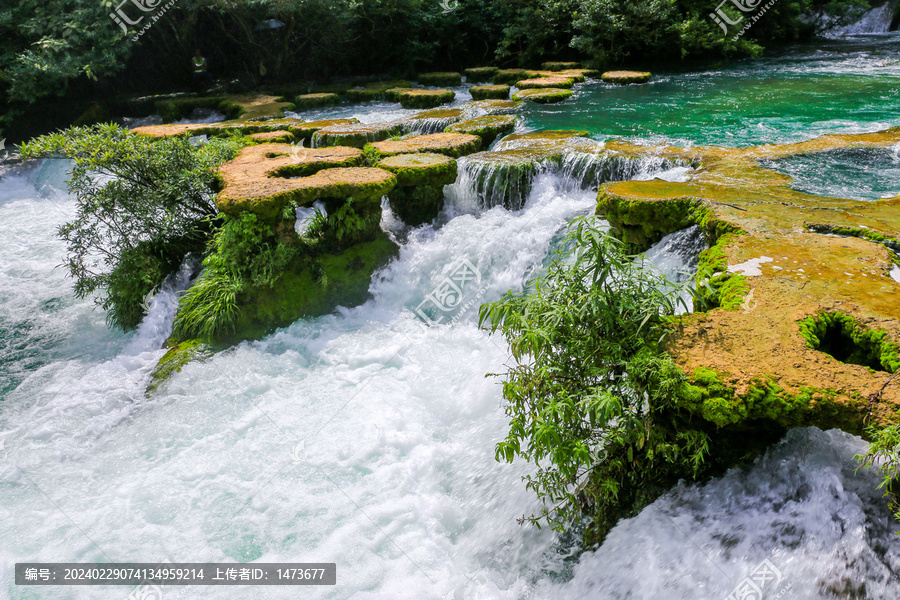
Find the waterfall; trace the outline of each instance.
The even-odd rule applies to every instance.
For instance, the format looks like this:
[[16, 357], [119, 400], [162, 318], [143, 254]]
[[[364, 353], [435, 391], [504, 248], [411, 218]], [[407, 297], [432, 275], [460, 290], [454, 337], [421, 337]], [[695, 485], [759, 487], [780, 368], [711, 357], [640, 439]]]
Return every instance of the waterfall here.
[[867, 34], [886, 33], [889, 31], [897, 6], [899, 0], [887, 0], [884, 4], [871, 9], [863, 14], [858, 22], [838, 28], [829, 33], [829, 36], [841, 36]]

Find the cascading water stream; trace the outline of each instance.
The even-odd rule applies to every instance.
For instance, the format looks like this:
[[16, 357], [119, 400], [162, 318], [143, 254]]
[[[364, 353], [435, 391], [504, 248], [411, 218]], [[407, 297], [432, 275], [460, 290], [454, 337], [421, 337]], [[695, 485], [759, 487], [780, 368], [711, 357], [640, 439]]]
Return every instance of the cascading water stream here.
[[898, 0], [887, 0], [886, 2], [867, 11], [862, 15], [858, 21], [849, 25], [831, 31], [828, 35], [833, 37], [854, 35], [888, 33], [897, 9]]
[[[478, 188], [464, 160], [438, 227], [425, 226], [408, 231], [398, 258], [374, 277], [369, 303], [324, 317], [301, 320], [257, 342], [247, 342], [189, 365], [148, 396], [145, 392], [170, 324], [175, 288], [157, 296], [139, 331], [123, 335], [109, 329], [90, 299], [76, 300], [60, 263], [66, 250], [54, 230], [74, 215], [74, 201], [59, 191], [67, 164], [58, 160], [23, 166], [0, 179], [0, 337], [3, 382], [0, 417], [0, 597], [35, 598], [12, 583], [16, 561], [193, 561], [338, 562], [338, 586], [327, 588], [264, 588], [191, 588], [165, 587], [164, 599], [324, 598], [466, 600], [670, 598], [685, 600], [721, 600], [768, 559], [782, 578], [765, 596], [803, 598], [853, 597], [891, 600], [900, 596], [899, 539], [871, 472], [856, 470], [852, 456], [866, 447], [861, 439], [834, 431], [796, 430], [755, 464], [704, 483], [678, 486], [632, 519], [621, 521], [600, 549], [577, 554], [577, 536], [518, 526], [515, 519], [540, 508], [521, 480], [533, 468], [525, 463], [501, 464], [494, 460], [494, 444], [508, 433], [499, 380], [483, 375], [503, 372], [511, 359], [503, 340], [477, 329], [477, 306], [522, 286], [544, 268], [571, 218], [594, 211], [598, 179], [583, 180], [587, 167], [575, 158], [529, 175], [525, 201], [511, 211], [493, 199], [501, 192]], [[666, 236], [647, 255], [664, 274], [689, 273], [704, 242], [695, 227]], [[460, 267], [477, 269], [440, 325], [428, 326], [416, 313], [423, 305], [436, 316], [428, 296]], [[689, 178], [689, 165], [647, 164], [608, 166], [619, 178]], [[128, 588], [45, 587], [39, 598], [125, 600]], [[800, 126], [788, 117], [778, 130], [753, 129], [742, 140], [780, 141]], [[725, 136], [700, 118], [694, 125], [712, 144]], [[845, 126], [869, 129], [877, 125], [861, 120]], [[893, 97], [881, 108], [893, 111]]]

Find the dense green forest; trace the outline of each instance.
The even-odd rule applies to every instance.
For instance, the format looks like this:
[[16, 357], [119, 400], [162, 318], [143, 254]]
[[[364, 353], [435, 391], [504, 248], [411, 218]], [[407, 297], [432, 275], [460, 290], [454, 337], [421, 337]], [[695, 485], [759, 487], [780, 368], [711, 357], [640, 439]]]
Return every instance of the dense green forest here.
[[[66, 102], [54, 107], [50, 97], [82, 100], [121, 94], [156, 93], [187, 88], [190, 75], [189, 60], [197, 48], [208, 58], [211, 73], [237, 91], [275, 82], [321, 81], [336, 77], [383, 74], [404, 76], [422, 69], [459, 69], [478, 65], [533, 66], [538, 60], [580, 60], [593, 67], [628, 65], [646, 68], [668, 63], [738, 57], [757, 54], [767, 46], [809, 40], [827, 27], [857, 16], [871, 0], [778, 0], [743, 38], [727, 37], [709, 15], [718, 7], [715, 0], [372, 0], [124, 0], [12, 0], [0, 9], [0, 128], [7, 129], [38, 100], [60, 118], [75, 119], [65, 113], [78, 103]], [[137, 24], [120, 26], [112, 17], [118, 10]], [[753, 7], [759, 0], [732, 0]], [[723, 10], [741, 14], [727, 1]]]

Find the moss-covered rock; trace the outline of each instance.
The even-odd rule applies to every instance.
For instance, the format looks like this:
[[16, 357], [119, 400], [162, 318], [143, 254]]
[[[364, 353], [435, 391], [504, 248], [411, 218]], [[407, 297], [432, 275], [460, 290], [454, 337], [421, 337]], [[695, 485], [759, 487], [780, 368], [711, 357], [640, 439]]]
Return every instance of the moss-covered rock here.
[[237, 133], [248, 135], [282, 130], [290, 132], [296, 141], [311, 142], [313, 134], [322, 128], [334, 125], [348, 125], [358, 123], [357, 119], [336, 119], [306, 122], [300, 119], [281, 118], [262, 121], [242, 121], [234, 120], [215, 123], [189, 124], [171, 124], [139, 127], [132, 130], [133, 133], [154, 137], [166, 137], [184, 135], [194, 136], [198, 135], [221, 136]]
[[221, 166], [219, 171], [224, 187], [217, 197], [217, 207], [221, 212], [236, 216], [245, 211], [253, 212], [263, 220], [277, 219], [286, 205], [293, 203], [301, 206], [320, 198], [380, 198], [395, 186], [396, 178], [390, 173], [378, 168], [353, 168], [361, 162], [361, 151], [348, 147], [331, 147], [314, 149], [275, 144], [245, 147], [234, 160]]
[[442, 186], [414, 186], [412, 187], [396, 187], [389, 194], [389, 203], [393, 212], [408, 225], [414, 227], [433, 221], [444, 207], [444, 196]]
[[464, 74], [468, 83], [490, 82], [492, 78], [500, 69], [496, 67], [476, 67], [474, 68], [469, 68], [464, 70]]
[[462, 85], [462, 78], [461, 74], [454, 72], [433, 72], [420, 74], [416, 80], [422, 85], [435, 86], [458, 86]]
[[297, 110], [304, 110], [328, 106], [332, 106], [338, 104], [340, 100], [340, 95], [333, 93], [316, 93], [314, 94], [306, 94], [297, 96], [295, 100], [295, 105]]
[[389, 88], [383, 91], [384, 97], [386, 101], [393, 102], [400, 102], [400, 95], [407, 92], [411, 92], [416, 91], [422, 88], [416, 88], [409, 86], [396, 86], [398, 87]]
[[455, 93], [451, 90], [444, 89], [434, 90], [412, 89], [399, 92], [397, 96], [402, 107], [405, 108], [432, 108], [452, 102], [455, 98]]
[[574, 79], [565, 77], [538, 77], [540, 78], [526, 79], [517, 82], [516, 86], [520, 89], [562, 88], [572, 88], [574, 84]]
[[601, 79], [605, 82], [620, 85], [647, 83], [651, 78], [652, 74], [648, 72], [622, 71], [609, 71], [602, 74]]
[[244, 110], [238, 104], [224, 97], [186, 97], [172, 99], [160, 100], [155, 103], [155, 109], [165, 123], [183, 119], [190, 117], [194, 110], [199, 108], [221, 112], [229, 119], [237, 119]]
[[511, 142], [520, 141], [524, 142], [545, 140], [548, 141], [554, 141], [580, 137], [585, 138], [589, 136], [589, 132], [584, 130], [543, 130], [545, 131], [523, 133], [519, 134], [511, 134], [504, 139], [505, 142]]
[[513, 99], [517, 100], [528, 101], [541, 104], [558, 103], [570, 98], [573, 94], [572, 90], [559, 88], [541, 88], [539, 89], [524, 89], [519, 91], [513, 95]]
[[516, 117], [511, 115], [490, 115], [464, 120], [447, 127], [444, 131], [451, 132], [465, 133], [479, 136], [482, 141], [482, 147], [488, 147], [498, 136], [509, 133], [515, 129]]
[[180, 342], [172, 345], [159, 361], [151, 374], [150, 383], [146, 390], [147, 395], [154, 393], [172, 376], [190, 362], [210, 356], [214, 353], [213, 348], [201, 340], [193, 339]]
[[576, 62], [546, 62], [542, 64], [542, 70], [555, 72], [576, 69], [578, 69], [580, 65]]
[[512, 85], [521, 80], [539, 76], [539, 73], [530, 70], [520, 69], [506, 69], [504, 70], [499, 70], [492, 76], [492, 83], [502, 85]]
[[232, 340], [260, 339], [280, 327], [287, 326], [301, 318], [318, 316], [331, 313], [339, 306], [353, 307], [363, 303], [370, 297], [369, 290], [372, 275], [398, 253], [398, 247], [382, 231], [375, 240], [354, 245], [338, 254], [327, 254], [318, 258], [321, 269], [321, 273], [314, 273], [302, 265], [281, 275], [272, 287], [263, 287], [252, 289], [241, 295], [240, 302], [241, 309]]
[[312, 142], [315, 147], [338, 146], [348, 146], [362, 149], [366, 144], [387, 139], [402, 134], [402, 127], [397, 123], [377, 123], [375, 124], [347, 124], [331, 125], [317, 130], [313, 136]]
[[291, 132], [283, 130], [273, 130], [275, 131], [270, 131], [251, 134], [248, 137], [259, 143], [286, 143], [290, 144], [295, 140], [294, 136]]
[[401, 140], [385, 141], [371, 144], [372, 148], [381, 156], [388, 156], [424, 152], [442, 154], [452, 158], [456, 158], [477, 152], [481, 147], [481, 139], [474, 135], [459, 133], [438, 133], [436, 134], [423, 135]]
[[378, 167], [386, 170], [396, 175], [398, 187], [421, 186], [427, 186], [440, 187], [451, 184], [457, 179], [457, 166], [455, 160], [441, 154], [423, 152], [412, 154], [400, 154], [387, 157], [378, 162]]
[[511, 87], [508, 85], [488, 85], [486, 86], [477, 86], [470, 88], [470, 92], [474, 100], [481, 100], [500, 99], [504, 100], [509, 98]]
[[802, 143], [744, 148], [665, 148], [663, 154], [682, 156], [701, 166], [687, 182], [633, 181], [605, 184], [598, 195], [598, 212], [609, 220], [613, 231], [635, 250], [644, 249], [665, 234], [694, 223], [702, 227], [712, 246], [700, 255], [698, 312], [676, 319], [666, 349], [690, 380], [677, 407], [719, 427], [802, 426], [836, 427], [862, 435], [864, 422], [880, 426], [896, 422], [900, 401], [900, 386], [884, 385], [900, 365], [900, 302], [900, 284], [889, 276], [895, 260], [886, 246], [863, 238], [822, 235], [805, 226], [812, 222], [832, 228], [864, 229], [887, 238], [900, 234], [900, 198], [869, 202], [816, 196], [791, 189], [791, 178], [762, 166], [759, 161], [846, 147], [890, 147], [900, 141], [899, 128], [872, 134], [826, 136]]

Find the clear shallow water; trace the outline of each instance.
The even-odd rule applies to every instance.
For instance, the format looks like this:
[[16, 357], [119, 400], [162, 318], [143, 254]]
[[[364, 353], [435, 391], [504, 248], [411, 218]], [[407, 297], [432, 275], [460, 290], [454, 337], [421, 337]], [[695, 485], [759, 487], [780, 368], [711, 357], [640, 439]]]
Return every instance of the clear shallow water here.
[[900, 196], [900, 145], [895, 149], [845, 149], [805, 155], [799, 155], [776, 161], [764, 161], [764, 165], [794, 177], [793, 188], [811, 194], [861, 200], [875, 200]]
[[[16, 588], [12, 582], [15, 561], [337, 561], [339, 586], [328, 589], [265, 589], [265, 596], [242, 588], [165, 588], [164, 598], [342, 598], [385, 599], [666, 598], [719, 600], [767, 557], [778, 567], [794, 598], [822, 598], [833, 581], [866, 582], [866, 598], [898, 597], [897, 537], [870, 473], [853, 473], [852, 455], [865, 447], [861, 440], [835, 432], [798, 431], [757, 465], [702, 485], [681, 486], [617, 528], [601, 549], [574, 557], [570, 539], [516, 524], [514, 519], [537, 508], [521, 480], [529, 465], [495, 463], [493, 445], [507, 433], [499, 381], [484, 374], [502, 372], [510, 357], [501, 341], [476, 328], [476, 306], [453, 314], [454, 324], [427, 328], [412, 312], [463, 260], [478, 269], [479, 281], [464, 289], [464, 300], [491, 301], [522, 284], [546, 263], [570, 218], [593, 211], [595, 195], [552, 173], [539, 176], [523, 209], [484, 208], [460, 185], [451, 187], [441, 227], [405, 231], [387, 214], [384, 222], [407, 240], [398, 259], [373, 279], [371, 302], [330, 316], [298, 322], [258, 342], [246, 343], [187, 367], [150, 398], [144, 393], [170, 323], [176, 285], [160, 294], [140, 330], [127, 336], [109, 331], [89, 300], [76, 300], [61, 268], [64, 246], [54, 238], [56, 226], [73, 214], [73, 200], [58, 191], [66, 163], [50, 161], [0, 179], [0, 323], [17, 337], [3, 351], [0, 421], [0, 598], [126, 598], [126, 588]], [[670, 236], [647, 254], [661, 270], [671, 274], [688, 269], [702, 243], [689, 230]]]
[[687, 143], [738, 146], [806, 140], [827, 133], [854, 133], [877, 130], [900, 124], [896, 101], [900, 85], [900, 36], [886, 36], [882, 38], [838, 42], [781, 56], [737, 63], [724, 70], [673, 74], [657, 74], [649, 84], [618, 87], [595, 82], [579, 85], [574, 98], [563, 103], [543, 106], [526, 103], [524, 113], [527, 125], [534, 129], [584, 129], [599, 139], [606, 137], [635, 137], [646, 143]]

